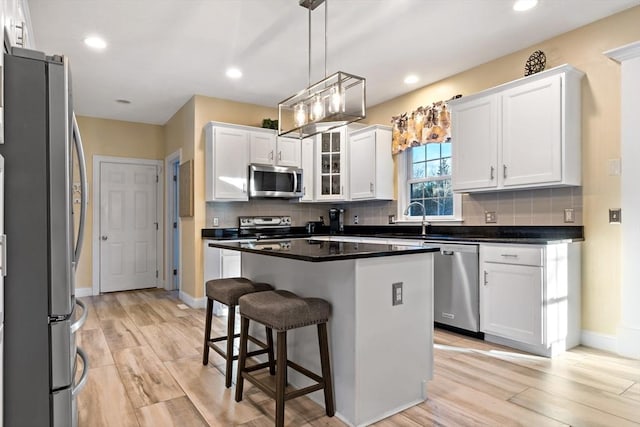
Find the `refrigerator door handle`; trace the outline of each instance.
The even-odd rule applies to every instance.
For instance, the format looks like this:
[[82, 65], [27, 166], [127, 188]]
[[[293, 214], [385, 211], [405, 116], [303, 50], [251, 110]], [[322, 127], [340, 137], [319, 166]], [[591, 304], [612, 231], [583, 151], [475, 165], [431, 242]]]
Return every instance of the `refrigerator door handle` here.
[[72, 396], [75, 397], [80, 393], [85, 386], [87, 381], [89, 366], [88, 358], [85, 352], [79, 347], [77, 349], [77, 355], [79, 355], [83, 362], [83, 371], [80, 379], [76, 385], [72, 390]]
[[6, 269], [7, 262], [7, 258], [6, 235], [2, 234], [0, 236], [0, 250], [2, 253], [0, 260], [0, 275], [6, 277], [7, 273], [7, 267]]
[[83, 244], [87, 205], [88, 200], [87, 197], [88, 185], [87, 181], [85, 157], [81, 138], [75, 114], [73, 112], [73, 125], [74, 145], [75, 145], [78, 157], [79, 169], [81, 184], [81, 206], [79, 224], [78, 234], [74, 252], [74, 263], [76, 266], [79, 260]]
[[74, 333], [82, 327], [85, 323], [87, 319], [88, 313], [88, 311], [85, 305], [81, 300], [77, 299], [75, 299], [75, 303], [81, 307], [83, 311], [82, 310], [82, 315], [75, 322], [71, 324], [70, 329], [70, 330], [72, 334]]

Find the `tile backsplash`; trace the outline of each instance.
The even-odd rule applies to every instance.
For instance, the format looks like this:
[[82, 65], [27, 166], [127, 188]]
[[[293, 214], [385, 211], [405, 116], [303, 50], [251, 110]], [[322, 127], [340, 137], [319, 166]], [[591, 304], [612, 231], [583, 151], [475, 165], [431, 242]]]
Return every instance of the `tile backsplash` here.
[[[564, 188], [466, 194], [462, 196], [464, 225], [485, 225], [485, 211], [496, 212], [496, 225], [567, 225], [564, 221], [564, 210], [569, 208], [574, 210], [574, 221], [572, 225], [583, 225], [582, 187], [566, 187]], [[260, 199], [247, 202], [207, 202], [206, 207], [206, 227], [213, 227], [214, 217], [218, 218], [218, 227], [238, 227], [237, 216], [280, 215], [291, 215], [294, 226], [304, 226], [307, 221], [318, 220], [322, 215], [328, 225], [328, 210], [332, 207], [345, 208], [345, 225], [354, 225], [354, 216], [358, 215], [358, 224], [363, 225], [388, 224], [388, 215], [397, 215], [397, 201], [381, 201], [351, 202], [339, 204], [333, 203], [301, 203], [277, 199]]]

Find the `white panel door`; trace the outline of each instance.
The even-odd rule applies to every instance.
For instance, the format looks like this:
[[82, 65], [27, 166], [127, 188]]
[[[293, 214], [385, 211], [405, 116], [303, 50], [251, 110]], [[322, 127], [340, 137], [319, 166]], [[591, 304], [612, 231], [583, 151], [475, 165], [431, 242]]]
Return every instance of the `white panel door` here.
[[156, 178], [157, 172], [155, 165], [143, 165], [101, 162], [100, 176], [100, 292], [108, 292], [155, 287], [157, 279], [157, 214], [156, 210], [157, 184]]
[[300, 139], [280, 137], [277, 140], [277, 145], [276, 164], [281, 166], [300, 167], [301, 157], [301, 143]]
[[267, 133], [261, 133], [253, 132], [249, 133], [250, 145], [250, 155], [251, 163], [270, 165], [274, 165], [275, 155], [276, 138], [275, 134]]
[[367, 199], [375, 198], [374, 185], [376, 173], [376, 131], [372, 131], [359, 134], [351, 137], [349, 143], [350, 153], [349, 157], [350, 165], [350, 192], [352, 200]]

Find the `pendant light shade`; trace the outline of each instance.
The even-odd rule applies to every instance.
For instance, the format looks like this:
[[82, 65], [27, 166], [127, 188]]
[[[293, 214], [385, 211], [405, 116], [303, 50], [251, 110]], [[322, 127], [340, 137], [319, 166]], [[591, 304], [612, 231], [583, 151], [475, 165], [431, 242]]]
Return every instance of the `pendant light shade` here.
[[296, 137], [301, 139], [366, 118], [366, 83], [365, 78], [339, 71], [329, 76], [326, 75], [326, 52], [327, 0], [300, 0], [300, 5], [309, 9], [309, 76], [311, 72], [311, 11], [324, 2], [325, 6], [325, 79], [315, 83], [282, 101], [278, 105], [278, 136]]
[[366, 107], [365, 78], [339, 71], [279, 103], [278, 107], [279, 113], [279, 136], [292, 136], [303, 138], [319, 133], [317, 124], [331, 123], [332, 127], [321, 126], [323, 132], [327, 130], [360, 120], [366, 117]]

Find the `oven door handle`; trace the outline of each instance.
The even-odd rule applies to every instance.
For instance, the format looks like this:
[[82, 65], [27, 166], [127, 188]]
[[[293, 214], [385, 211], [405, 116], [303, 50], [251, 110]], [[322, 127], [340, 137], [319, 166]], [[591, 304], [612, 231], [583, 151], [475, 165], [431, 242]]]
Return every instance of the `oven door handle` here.
[[70, 329], [70, 330], [72, 334], [74, 333], [82, 327], [85, 323], [87, 319], [88, 313], [88, 311], [85, 305], [81, 300], [77, 299], [75, 301], [77, 305], [79, 305], [83, 310], [81, 317], [71, 324]]
[[75, 397], [79, 394], [86, 385], [88, 375], [89, 367], [89, 363], [88, 358], [85, 352], [78, 346], [76, 350], [78, 356], [79, 355], [83, 362], [83, 371], [80, 379], [76, 385], [72, 390], [72, 396]]

